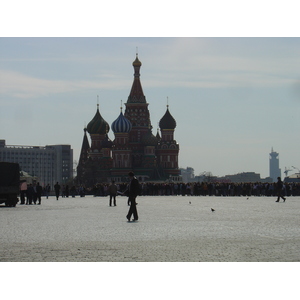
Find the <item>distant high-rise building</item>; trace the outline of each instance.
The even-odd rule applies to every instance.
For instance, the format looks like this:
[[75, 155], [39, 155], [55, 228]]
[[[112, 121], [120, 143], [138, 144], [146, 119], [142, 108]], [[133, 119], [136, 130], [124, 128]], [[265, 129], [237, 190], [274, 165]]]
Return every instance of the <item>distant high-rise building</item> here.
[[73, 151], [70, 145], [58, 145], [34, 146], [6, 145], [5, 140], [0, 140], [0, 161], [19, 163], [20, 167], [20, 171], [24, 171], [32, 176], [36, 177], [42, 186], [49, 184], [52, 186], [57, 182], [64, 184], [68, 182], [73, 176]]
[[274, 179], [273, 180], [273, 182], [275, 182], [277, 181], [277, 177], [281, 177], [281, 169], [279, 167], [279, 161], [278, 157], [279, 153], [273, 151], [273, 147], [271, 150], [269, 163], [270, 173], [270, 178]]

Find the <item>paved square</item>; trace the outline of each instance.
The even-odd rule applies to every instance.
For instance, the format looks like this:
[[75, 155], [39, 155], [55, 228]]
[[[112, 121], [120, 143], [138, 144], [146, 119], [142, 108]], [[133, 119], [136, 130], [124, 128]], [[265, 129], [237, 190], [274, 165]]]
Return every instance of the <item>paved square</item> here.
[[[300, 260], [300, 231], [299, 225], [300, 197], [289, 197], [286, 202], [275, 203], [275, 197], [204, 197], [160, 196], [154, 197], [146, 196], [137, 198], [139, 218], [139, 222], [127, 222], [125, 217], [128, 211], [127, 198], [118, 196], [116, 207], [108, 207], [109, 197], [90, 197], [77, 198], [61, 198], [57, 201], [54, 197], [42, 198], [42, 205], [19, 205], [15, 208], [0, 207], [0, 261], [36, 262], [109, 262], [113, 261], [122, 262], [222, 262], [292, 262]], [[212, 213], [211, 208], [216, 209]]]

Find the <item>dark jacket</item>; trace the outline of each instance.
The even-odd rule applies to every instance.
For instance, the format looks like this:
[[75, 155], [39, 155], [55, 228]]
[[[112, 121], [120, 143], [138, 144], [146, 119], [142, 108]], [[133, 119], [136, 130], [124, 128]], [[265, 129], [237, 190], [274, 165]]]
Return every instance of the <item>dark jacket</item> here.
[[108, 189], [109, 194], [112, 195], [116, 195], [117, 193], [118, 188], [115, 184], [111, 184]]
[[39, 185], [39, 183], [36, 187], [36, 191], [38, 196], [41, 196], [42, 194], [42, 186]]
[[280, 191], [282, 190], [283, 186], [283, 182], [280, 180], [278, 180], [277, 183], [277, 190]]
[[58, 183], [54, 185], [54, 188], [56, 192], [59, 192], [61, 187], [60, 186]]
[[135, 196], [139, 195], [140, 191], [140, 186], [138, 181], [136, 177], [134, 177], [129, 184], [126, 191], [125, 190], [124, 194], [130, 197], [137, 197]]

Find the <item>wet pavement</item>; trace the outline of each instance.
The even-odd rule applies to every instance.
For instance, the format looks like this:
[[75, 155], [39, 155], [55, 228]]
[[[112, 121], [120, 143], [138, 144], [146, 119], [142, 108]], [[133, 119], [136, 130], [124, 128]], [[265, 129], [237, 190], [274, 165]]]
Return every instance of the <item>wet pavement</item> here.
[[139, 218], [138, 222], [127, 222], [126, 216], [128, 209], [126, 197], [117, 196], [117, 207], [110, 207], [108, 197], [97, 197], [89, 196], [81, 198], [77, 196], [76, 198], [61, 198], [57, 201], [55, 197], [42, 198], [42, 205], [19, 205], [15, 208], [0, 206], [0, 262], [7, 262], [298, 262], [300, 258], [300, 231], [299, 225], [300, 197], [289, 197], [286, 202], [276, 203], [274, 197], [185, 197], [179, 196], [137, 197]]

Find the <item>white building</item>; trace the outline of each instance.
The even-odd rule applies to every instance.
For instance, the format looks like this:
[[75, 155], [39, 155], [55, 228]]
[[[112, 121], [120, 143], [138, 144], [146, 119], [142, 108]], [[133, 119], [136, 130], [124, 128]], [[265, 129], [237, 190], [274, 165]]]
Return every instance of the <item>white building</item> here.
[[277, 182], [277, 178], [280, 177], [281, 177], [281, 169], [279, 167], [279, 161], [278, 157], [279, 153], [273, 151], [273, 147], [270, 154], [269, 166], [270, 168], [270, 175], [269, 175], [273, 180], [273, 182]]
[[180, 169], [181, 174], [182, 178], [182, 181], [185, 183], [191, 182], [195, 181], [194, 170], [193, 168], [189, 167], [185, 168], [187, 169], [181, 168]]
[[20, 170], [24, 171], [33, 176], [37, 177], [42, 186], [49, 184], [52, 186], [57, 182], [64, 184], [73, 177], [73, 151], [70, 145], [59, 145], [33, 146], [6, 145], [5, 140], [0, 140], [0, 161], [19, 163], [20, 167]]

